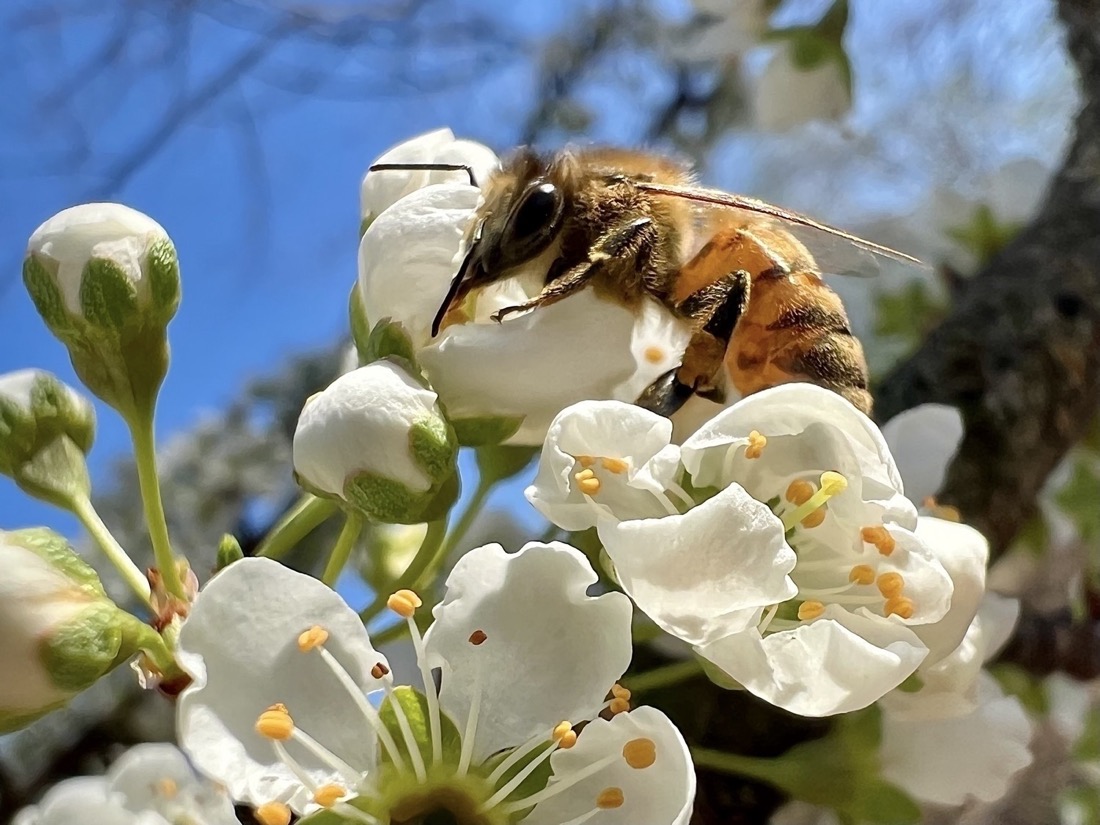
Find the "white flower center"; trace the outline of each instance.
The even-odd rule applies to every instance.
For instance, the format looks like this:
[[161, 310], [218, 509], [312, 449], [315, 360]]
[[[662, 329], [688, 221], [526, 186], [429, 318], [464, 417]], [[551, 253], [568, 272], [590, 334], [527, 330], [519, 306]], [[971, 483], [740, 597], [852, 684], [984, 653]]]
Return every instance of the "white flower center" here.
[[[491, 769], [472, 764], [474, 743], [481, 709], [481, 672], [474, 673], [475, 690], [463, 730], [458, 762], [444, 760], [443, 719], [422, 636], [413, 616], [422, 603], [414, 592], [402, 589], [388, 599], [389, 608], [407, 621], [426, 691], [427, 721], [431, 758], [426, 760], [407, 714], [388, 677], [389, 669], [379, 661], [371, 671], [382, 683], [404, 747], [400, 747], [380, 712], [358, 688], [353, 678], [325, 646], [330, 634], [318, 625], [301, 632], [297, 642], [300, 652], [319, 655], [352, 699], [400, 778], [380, 783], [378, 777], [356, 769], [296, 725], [286, 705], [276, 703], [261, 713], [255, 728], [318, 805], [364, 825], [388, 825], [392, 822], [453, 822], [458, 825], [511, 825], [518, 815], [624, 760], [633, 769], [644, 770], [656, 762], [656, 744], [644, 736], [627, 742], [620, 753], [613, 753], [568, 774], [555, 773], [551, 782], [541, 789], [515, 799], [518, 788], [559, 749], [573, 748], [578, 737], [568, 720], [516, 747]], [[286, 747], [287, 742], [295, 742], [341, 777], [343, 783], [319, 784]], [[622, 788], [606, 787], [595, 797], [590, 810], [562, 825], [580, 825], [624, 803]], [[273, 802], [259, 807], [255, 814], [262, 825], [286, 825], [291, 812], [284, 804]], [[613, 714], [629, 710], [630, 692], [615, 684], [603, 709]], [[471, 633], [467, 642], [477, 648], [491, 641], [483, 630]], [[379, 784], [399, 784], [408, 790], [395, 799], [391, 788]], [[363, 808], [351, 803], [357, 797], [363, 798]]]

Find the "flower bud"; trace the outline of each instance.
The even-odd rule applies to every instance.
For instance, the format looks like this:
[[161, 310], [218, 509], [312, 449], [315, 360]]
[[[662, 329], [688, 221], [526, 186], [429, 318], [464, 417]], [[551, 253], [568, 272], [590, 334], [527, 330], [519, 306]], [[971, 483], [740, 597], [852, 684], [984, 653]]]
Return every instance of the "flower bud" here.
[[0, 659], [4, 664], [4, 674], [0, 682], [0, 733], [14, 730], [63, 705], [134, 652], [127, 640], [126, 625], [136, 621], [109, 600], [95, 571], [78, 557], [64, 538], [42, 527], [0, 533]]
[[165, 329], [178, 307], [180, 296], [179, 268], [175, 249], [164, 228], [147, 216], [118, 203], [82, 204], [59, 212], [40, 226], [30, 238], [24, 263], [24, 282], [41, 316], [55, 335], [68, 347], [75, 369], [89, 389], [122, 412], [129, 412], [133, 405], [151, 401], [167, 368], [168, 354]]
[[84, 457], [94, 440], [95, 416], [91, 403], [52, 374], [42, 370], [29, 369], [0, 375], [0, 474], [11, 476], [28, 494], [66, 506], [74, 494], [86, 494], [89, 485]]
[[391, 523], [414, 523], [426, 520], [438, 495], [450, 493], [456, 469], [457, 446], [454, 431], [442, 413], [435, 393], [390, 361], [379, 361], [345, 374], [305, 403], [293, 440], [293, 460], [298, 481], [306, 490], [320, 496], [337, 499], [376, 521]]

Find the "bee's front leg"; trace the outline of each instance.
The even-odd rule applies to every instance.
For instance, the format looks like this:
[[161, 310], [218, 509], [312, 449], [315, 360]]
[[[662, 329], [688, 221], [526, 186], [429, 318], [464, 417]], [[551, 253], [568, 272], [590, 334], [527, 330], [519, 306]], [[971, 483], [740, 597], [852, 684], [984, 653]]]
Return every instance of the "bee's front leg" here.
[[698, 394], [720, 402], [725, 399], [719, 380], [726, 352], [738, 321], [748, 304], [751, 287], [751, 277], [747, 271], [738, 270], [711, 283], [684, 299], [675, 308], [677, 313], [693, 321], [695, 331], [686, 349], [681, 365], [658, 378], [637, 399], [636, 404], [665, 416], [671, 416], [693, 395]]
[[614, 226], [598, 238], [588, 253], [588, 259], [570, 268], [560, 275], [551, 270], [550, 276], [539, 295], [522, 305], [505, 307], [492, 315], [492, 320], [499, 322], [511, 314], [552, 304], [580, 290], [611, 264], [635, 267], [634, 262], [645, 258], [650, 254], [657, 239], [657, 231], [651, 218], [642, 217]]

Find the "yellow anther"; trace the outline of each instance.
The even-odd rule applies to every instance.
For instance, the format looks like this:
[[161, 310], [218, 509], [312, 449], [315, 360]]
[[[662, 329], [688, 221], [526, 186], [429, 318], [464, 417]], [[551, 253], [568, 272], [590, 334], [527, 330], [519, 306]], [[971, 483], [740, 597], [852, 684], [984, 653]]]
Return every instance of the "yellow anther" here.
[[756, 430], [752, 430], [748, 437], [748, 444], [746, 448], [745, 455], [746, 459], [757, 459], [761, 457], [763, 450], [767, 443], [767, 438]]
[[307, 652], [315, 649], [325, 644], [329, 637], [328, 631], [321, 627], [315, 625], [310, 628], [299, 635], [297, 644], [300, 652]]
[[888, 556], [892, 553], [896, 545], [896, 541], [886, 528], [882, 526], [868, 526], [861, 529], [861, 537], [864, 542], [871, 544], [876, 547], [880, 554]]
[[624, 745], [622, 753], [625, 760], [630, 767], [636, 769], [644, 769], [653, 765], [656, 760], [656, 746], [653, 740], [644, 737], [631, 740]]
[[629, 463], [621, 459], [616, 458], [602, 457], [601, 462], [602, 466], [610, 472], [614, 474], [621, 474], [629, 469]]
[[416, 593], [410, 590], [404, 589], [396, 592], [389, 597], [387, 601], [388, 608], [403, 618], [409, 618], [414, 615], [416, 609], [422, 605], [422, 601]]
[[786, 491], [785, 497], [789, 502], [797, 505], [801, 505], [807, 501], [817, 492], [817, 488], [810, 482], [803, 480], [797, 480], [790, 483]]
[[612, 697], [629, 701], [632, 694], [630, 690], [617, 683], [615, 683], [610, 690]]
[[820, 526], [824, 521], [826, 514], [826, 506], [822, 507], [814, 511], [801, 520], [800, 524], [804, 527], [810, 529]]
[[571, 730], [557, 741], [558, 748], [565, 750], [570, 749], [577, 743], [577, 734], [575, 731]]
[[560, 740], [573, 729], [570, 722], [566, 721], [561, 722], [553, 728], [551, 735], [552, 740], [556, 742]]
[[869, 565], [863, 564], [852, 566], [849, 576], [849, 582], [861, 585], [867, 585], [872, 584], [875, 580], [875, 573], [873, 568]]
[[890, 599], [899, 596], [903, 591], [905, 582], [901, 574], [896, 572], [887, 572], [879, 576], [877, 580], [877, 586], [880, 592], [885, 598]]
[[609, 709], [612, 714], [617, 714], [629, 711], [630, 709], [630, 704], [627, 699], [619, 698], [613, 698], [609, 704]]
[[624, 803], [625, 799], [623, 792], [620, 788], [614, 787], [608, 787], [601, 791], [596, 799], [596, 806], [600, 809], [613, 809], [621, 807]]
[[822, 602], [814, 600], [807, 600], [799, 606], [797, 614], [799, 619], [803, 621], [807, 621], [815, 619], [822, 615], [825, 610], [825, 606]]
[[253, 817], [262, 825], [289, 825], [291, 814], [290, 808], [285, 804], [278, 802], [270, 802], [261, 805], [253, 811]]
[[575, 474], [575, 478], [581, 491], [588, 495], [594, 495], [599, 491], [601, 484], [600, 480], [596, 477], [594, 471], [590, 469], [585, 469]]
[[888, 599], [885, 604], [884, 609], [885, 615], [897, 615], [905, 620], [913, 617], [915, 610], [915, 606], [912, 600], [903, 596], [895, 596]]
[[487, 640], [487, 635], [483, 630], [477, 629], [468, 638], [469, 643], [475, 646], [479, 646]]
[[586, 455], [579, 455], [575, 457], [577, 462], [581, 465], [582, 468], [588, 468], [592, 466], [596, 463], [596, 459], [592, 456]]
[[825, 471], [820, 478], [822, 493], [827, 493], [830, 497], [837, 495], [842, 492], [847, 488], [848, 484], [846, 477], [839, 473], [832, 471]]
[[958, 523], [962, 522], [960, 510], [952, 505], [942, 505], [937, 502], [933, 496], [927, 496], [923, 502], [923, 507], [931, 515], [941, 519]]
[[271, 740], [285, 741], [291, 738], [294, 730], [294, 723], [285, 706], [278, 704], [268, 708], [259, 716], [255, 728], [260, 735]]
[[381, 679], [390, 673], [390, 669], [382, 662], [378, 662], [372, 666], [370, 673], [374, 679]]
[[155, 791], [162, 798], [170, 800], [175, 798], [178, 794], [179, 789], [177, 783], [171, 778], [166, 777], [159, 780], [155, 783]]
[[319, 787], [313, 792], [313, 801], [325, 808], [330, 808], [349, 793], [346, 788], [336, 784], [327, 784]]
[[665, 358], [665, 352], [662, 348], [655, 346], [649, 346], [644, 351], [644, 356], [647, 361], [652, 364], [658, 364]]

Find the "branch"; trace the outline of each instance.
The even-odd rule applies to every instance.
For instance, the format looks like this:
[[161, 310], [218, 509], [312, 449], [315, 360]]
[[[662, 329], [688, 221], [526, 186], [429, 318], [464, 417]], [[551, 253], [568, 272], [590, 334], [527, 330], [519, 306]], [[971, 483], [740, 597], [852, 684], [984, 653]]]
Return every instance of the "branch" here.
[[1059, 0], [1058, 9], [1066, 28], [1068, 50], [1077, 66], [1084, 105], [1076, 120], [1074, 141], [1034, 222], [966, 285], [951, 314], [911, 358], [885, 379], [877, 394], [877, 414], [881, 421], [922, 403], [935, 402], [958, 406], [966, 422], [966, 434], [940, 496], [989, 538], [995, 556], [1004, 550], [1035, 509], [1037, 495], [1051, 470], [1082, 435], [1100, 406], [1100, 32], [1100, 0]]

